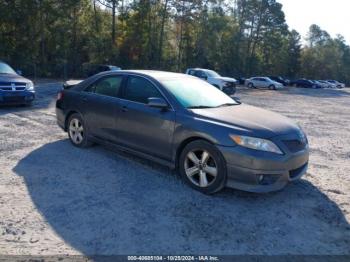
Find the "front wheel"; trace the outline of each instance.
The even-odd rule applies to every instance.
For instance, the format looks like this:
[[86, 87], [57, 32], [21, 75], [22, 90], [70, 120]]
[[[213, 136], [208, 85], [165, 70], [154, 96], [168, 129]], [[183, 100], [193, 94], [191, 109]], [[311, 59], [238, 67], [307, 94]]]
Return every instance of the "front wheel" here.
[[221, 153], [214, 145], [202, 140], [198, 140], [188, 144], [182, 152], [179, 161], [179, 170], [181, 175], [185, 182], [195, 189], [206, 194], [212, 194], [221, 190], [225, 186], [227, 173], [225, 161]]
[[276, 90], [276, 87], [274, 85], [270, 85], [269, 88], [271, 90]]
[[88, 141], [87, 134], [87, 130], [84, 124], [84, 122], [82, 118], [79, 114], [74, 114], [72, 115], [71, 115], [68, 121], [68, 135], [71, 142], [74, 146], [81, 147], [87, 147], [91, 145], [91, 142]]
[[254, 83], [249, 83], [248, 86], [250, 88], [255, 88], [253, 84]]

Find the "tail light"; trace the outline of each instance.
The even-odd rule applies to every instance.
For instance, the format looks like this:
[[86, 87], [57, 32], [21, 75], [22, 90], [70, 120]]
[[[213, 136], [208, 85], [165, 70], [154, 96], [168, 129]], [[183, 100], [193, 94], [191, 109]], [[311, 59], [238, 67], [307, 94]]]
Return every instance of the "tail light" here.
[[59, 100], [63, 99], [64, 95], [63, 91], [60, 91], [57, 96], [57, 100]]

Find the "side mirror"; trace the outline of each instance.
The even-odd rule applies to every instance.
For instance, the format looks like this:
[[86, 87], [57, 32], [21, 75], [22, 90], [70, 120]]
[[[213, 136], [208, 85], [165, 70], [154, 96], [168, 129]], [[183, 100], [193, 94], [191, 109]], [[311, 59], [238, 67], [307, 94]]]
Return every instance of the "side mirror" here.
[[22, 75], [22, 71], [18, 69], [17, 68], [16, 72], [18, 75]]
[[209, 77], [202, 75], [204, 76], [199, 77], [202, 78], [203, 80], [207, 80], [208, 78]]
[[164, 109], [168, 108], [168, 104], [163, 98], [151, 97], [149, 98], [148, 99], [148, 106], [151, 107], [162, 109]]

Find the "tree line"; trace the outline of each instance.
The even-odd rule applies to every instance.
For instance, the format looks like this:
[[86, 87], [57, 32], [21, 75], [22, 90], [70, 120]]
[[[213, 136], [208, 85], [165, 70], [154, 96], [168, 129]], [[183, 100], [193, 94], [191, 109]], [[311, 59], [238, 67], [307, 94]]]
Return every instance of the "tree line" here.
[[333, 38], [317, 25], [311, 25], [304, 42], [302, 37], [296, 30], [289, 30], [281, 4], [274, 0], [111, 0], [0, 0], [0, 59], [8, 62], [16, 68], [21, 68], [24, 74], [45, 77], [77, 77], [83, 75], [83, 64], [112, 64], [127, 69], [157, 69], [182, 72], [189, 67], [199, 67], [210, 68], [228, 76], [239, 77], [248, 77], [254, 75], [277, 75], [293, 78], [303, 77], [313, 79], [330, 78], [350, 83], [350, 47], [341, 35]]

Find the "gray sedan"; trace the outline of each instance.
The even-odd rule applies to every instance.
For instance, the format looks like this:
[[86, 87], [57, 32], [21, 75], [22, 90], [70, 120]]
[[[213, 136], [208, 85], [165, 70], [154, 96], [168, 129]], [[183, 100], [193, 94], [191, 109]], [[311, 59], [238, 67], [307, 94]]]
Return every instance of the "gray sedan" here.
[[307, 170], [309, 154], [308, 140], [300, 127], [289, 119], [276, 113], [239, 103], [216, 88], [202, 80], [188, 75], [155, 71], [119, 71], [98, 74], [76, 85], [70, 86], [59, 94], [56, 104], [57, 123], [67, 132], [72, 144], [78, 147], [87, 147], [93, 143], [97, 143], [121, 150], [127, 151], [140, 156], [177, 169], [185, 181], [196, 190], [209, 194], [219, 191], [226, 186], [252, 192], [266, 192], [280, 190], [290, 182], [300, 178]]

